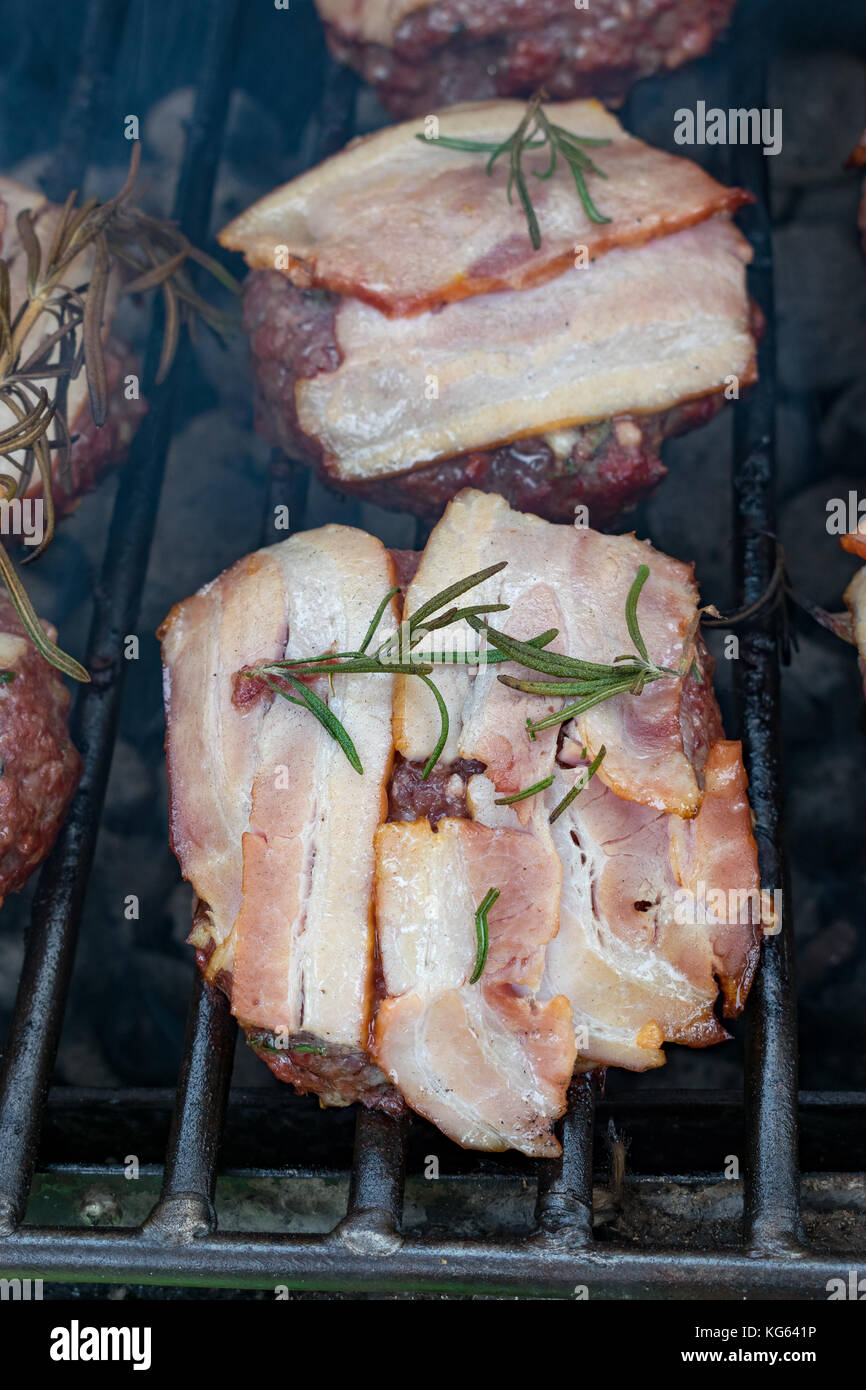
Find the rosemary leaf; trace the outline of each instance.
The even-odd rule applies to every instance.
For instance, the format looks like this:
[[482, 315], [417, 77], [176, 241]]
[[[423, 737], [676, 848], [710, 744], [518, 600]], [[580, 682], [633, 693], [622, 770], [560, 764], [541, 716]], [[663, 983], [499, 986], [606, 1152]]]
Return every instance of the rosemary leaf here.
[[165, 323], [163, 341], [160, 359], [154, 382], [159, 386], [165, 379], [177, 352], [180, 330], [180, 314], [177, 292], [168, 280], [161, 285], [165, 307]]
[[637, 605], [642, 590], [649, 576], [649, 568], [645, 565], [641, 565], [627, 597], [625, 608], [626, 621], [630, 637], [644, 662], [649, 663], [648, 652], [640, 631], [637, 618]]
[[506, 152], [510, 160], [506, 191], [508, 202], [512, 202], [515, 187], [525, 216], [533, 249], [541, 249], [542, 237], [537, 215], [530, 195], [522, 162], [525, 152], [548, 146], [550, 153], [547, 168], [542, 171], [531, 171], [537, 179], [548, 180], [553, 176], [560, 156], [569, 166], [585, 214], [594, 224], [605, 224], [611, 220], [599, 211], [592, 199], [586, 180], [588, 174], [604, 178], [608, 177], [586, 153], [586, 148], [598, 148], [611, 143], [608, 139], [582, 136], [550, 121], [541, 105], [542, 93], [537, 93], [530, 100], [522, 118], [512, 135], [500, 143], [441, 136], [430, 138], [422, 134], [415, 135], [418, 140], [447, 149], [488, 154], [486, 173], [491, 176], [497, 160]]
[[401, 593], [401, 589], [397, 586], [392, 588], [381, 601], [371, 622], [358, 651], [365, 653], [375, 633], [389, 604], [395, 596]]
[[489, 950], [489, 932], [487, 916], [488, 912], [499, 898], [501, 889], [490, 888], [475, 913], [475, 921], [477, 944], [477, 951], [475, 967], [469, 981], [472, 985], [480, 979], [485, 967]]
[[104, 235], [99, 235], [96, 239], [94, 264], [85, 304], [83, 329], [84, 351], [91, 406], [94, 422], [99, 428], [104, 424], [108, 409], [108, 381], [102, 342], [102, 323], [110, 273], [110, 260]]
[[606, 749], [603, 744], [598, 754], [590, 764], [581, 778], [558, 804], [550, 814], [549, 823], [553, 824], [572, 803], [589, 782], [598, 770], [606, 754]]
[[[526, 644], [529, 648], [543, 649], [560, 634], [558, 629], [549, 629], [535, 638], [529, 639]], [[487, 652], [483, 654], [483, 663], [488, 664], [498, 664], [512, 659], [500, 650], [493, 648]], [[481, 628], [476, 630], [485, 630]]]
[[237, 295], [241, 293], [241, 286], [237, 279], [216, 259], [208, 255], [190, 243], [186, 243], [187, 256], [201, 266], [227, 289]]
[[0, 324], [8, 335], [11, 316], [11, 295], [9, 271], [7, 261], [0, 258]]
[[177, 272], [184, 263], [187, 257], [187, 251], [185, 247], [172, 256], [141, 274], [125, 284], [124, 289], [125, 293], [132, 295], [144, 292], [157, 287]]
[[617, 695], [627, 693], [638, 693], [634, 679], [611, 684], [560, 710], [539, 720], [527, 721], [527, 728], [532, 736], [547, 728], [557, 726], [579, 716], [595, 706]]
[[13, 566], [4, 546], [0, 543], [0, 575], [9, 593], [12, 602], [32, 642], [43, 657], [54, 667], [73, 679], [83, 683], [91, 681], [88, 672], [73, 658], [65, 653], [49, 639]]
[[452, 608], [440, 617], [424, 621], [424, 632], [428, 634], [442, 628], [447, 627], [462, 620], [467, 620], [471, 616], [480, 616], [486, 613], [498, 611], [506, 611], [510, 605], [499, 603], [481, 604], [463, 608]]
[[475, 618], [468, 618], [469, 625], [477, 632], [485, 631], [488, 638], [506, 658], [546, 674], [577, 678], [591, 678], [595, 676], [603, 676], [609, 673], [609, 666], [583, 661], [537, 649], [537, 639], [532, 642], [523, 642], [495, 629]]
[[423, 622], [427, 618], [466, 592], [507, 567], [507, 561], [502, 561], [472, 574], [448, 587], [422, 605], [409, 619], [411, 629]]
[[510, 805], [529, 798], [534, 795], [548, 788], [556, 780], [553, 774], [546, 778], [527, 788], [505, 797], [497, 798], [494, 803], [496, 805]]
[[380, 674], [384, 675], [407, 674], [430, 674], [434, 666], [429, 662], [384, 663], [375, 657], [358, 657], [350, 653], [345, 658], [338, 661], [325, 657], [289, 660], [269, 664], [267, 668], [254, 668], [245, 674], [250, 676], [276, 670], [281, 676], [290, 674], [300, 679], [309, 679], [319, 675]]
[[299, 679], [287, 673], [282, 673], [282, 678], [288, 681], [298, 692], [298, 698], [290, 697], [279, 685], [276, 681], [264, 676], [266, 682], [274, 691], [295, 704], [301, 703], [308, 709], [332, 737], [339, 743], [352, 767], [359, 775], [363, 775], [363, 768], [353, 741], [343, 725], [324, 702], [307, 686]]
[[440, 736], [421, 774], [421, 781], [426, 780], [435, 767], [447, 741], [450, 726], [450, 722], [446, 703], [439, 690], [426, 674], [416, 671], [418, 676], [434, 695], [438, 706], [441, 724]]
[[52, 487], [50, 452], [44, 435], [34, 442], [33, 452], [38, 468], [42, 485], [44, 512], [42, 539], [36, 547], [29, 550], [21, 565], [28, 565], [40, 557], [48, 547], [53, 539], [55, 526], [55, 512]]
[[26, 256], [27, 264], [27, 291], [30, 298], [34, 296], [39, 279], [41, 264], [41, 246], [35, 231], [33, 219], [31, 212], [25, 209], [18, 213], [16, 224], [19, 237]]
[[[557, 698], [571, 696], [586, 696], [606, 690], [611, 683], [608, 678], [589, 681], [576, 681], [554, 679], [542, 681], [532, 681], [510, 676], [504, 675], [499, 677], [500, 682], [507, 687], [526, 693], [541, 695], [550, 698]], [[629, 678], [635, 679], [644, 672], [642, 667], [635, 667], [633, 672], [626, 672], [624, 668], [619, 668], [623, 675], [623, 679]]]

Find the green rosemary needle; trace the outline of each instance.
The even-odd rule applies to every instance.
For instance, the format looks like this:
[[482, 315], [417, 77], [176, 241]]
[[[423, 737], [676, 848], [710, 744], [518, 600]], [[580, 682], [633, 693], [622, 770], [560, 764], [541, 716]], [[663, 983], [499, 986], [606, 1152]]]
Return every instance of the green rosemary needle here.
[[[430, 776], [447, 742], [450, 724], [446, 702], [430, 677], [439, 661], [411, 659], [411, 651], [429, 632], [471, 619], [480, 621], [484, 613], [503, 610], [507, 604], [480, 604], [462, 608], [453, 607], [453, 601], [503, 569], [508, 562], [502, 561], [459, 580], [428, 600], [391, 636], [385, 639], [373, 654], [368, 651], [390, 602], [401, 590], [393, 587], [378, 604], [358, 651], [324, 653], [308, 658], [292, 658], [243, 671], [244, 678], [260, 678], [274, 692], [295, 705], [304, 706], [339, 744], [354, 770], [363, 776], [363, 767], [351, 735], [326, 703], [306, 683], [316, 677], [356, 674], [411, 675], [421, 680], [434, 696], [440, 719], [440, 734], [421, 775], [423, 781]], [[294, 693], [286, 690], [280, 682], [287, 682]]]
[[[544, 729], [558, 726], [621, 693], [640, 694], [647, 684], [663, 678], [681, 678], [683, 671], [658, 666], [651, 661], [639, 627], [637, 612], [639, 597], [649, 575], [649, 567], [641, 565], [628, 593], [625, 612], [627, 628], [636, 650], [617, 657], [609, 664], [590, 662], [546, 651], [533, 644], [517, 640], [488, 626], [485, 630], [489, 639], [504, 657], [552, 679], [532, 680], [506, 675], [497, 677], [504, 685], [522, 692], [554, 698], [577, 697], [573, 702], [537, 720], [527, 719], [527, 729], [531, 738]], [[468, 618], [468, 623], [477, 631], [482, 631], [481, 619]]]
[[581, 778], [558, 804], [550, 814], [548, 823], [553, 824], [572, 803], [585, 788], [600, 766], [606, 754], [606, 747], [602, 746], [598, 754], [592, 761]]
[[495, 799], [494, 805], [511, 805], [526, 799], [548, 788], [555, 780], [554, 775], [550, 775], [531, 786], [510, 795]]
[[510, 204], [515, 187], [526, 218], [532, 245], [535, 250], [541, 249], [542, 238], [537, 215], [530, 194], [523, 165], [525, 151], [548, 147], [550, 154], [548, 166], [543, 172], [531, 171], [534, 177], [544, 180], [552, 178], [561, 157], [571, 171], [577, 193], [587, 217], [595, 224], [606, 224], [611, 220], [599, 212], [589, 192], [586, 175], [607, 176], [586, 153], [586, 149], [606, 146], [610, 140], [580, 136], [550, 121], [542, 106], [542, 93], [537, 93], [530, 101], [524, 115], [512, 135], [502, 142], [469, 140], [455, 137], [416, 135], [417, 139], [425, 143], [453, 150], [488, 154], [486, 173], [490, 176], [499, 157], [507, 154], [509, 165], [507, 196]]
[[475, 923], [477, 943], [477, 951], [476, 962], [473, 973], [470, 978], [469, 983], [474, 984], [480, 979], [485, 967], [489, 950], [489, 933], [487, 917], [488, 912], [499, 898], [501, 889], [490, 888], [475, 913]]
[[[235, 326], [234, 319], [197, 293], [190, 275], [190, 262], [197, 263], [227, 288], [238, 294], [241, 287], [219, 263], [190, 244], [177, 226], [146, 214], [131, 201], [140, 168], [141, 145], [132, 145], [129, 170], [121, 189], [104, 204], [91, 197], [78, 206], [76, 190], [56, 212], [56, 225], [50, 244], [39, 241], [35, 211], [24, 207], [17, 215], [16, 228], [26, 263], [26, 282], [18, 303], [13, 304], [9, 263], [0, 257], [0, 402], [15, 421], [0, 432], [0, 448], [5, 470], [0, 476], [0, 500], [8, 502], [26, 495], [36, 472], [39, 478], [45, 521], [42, 539], [21, 563], [27, 565], [40, 557], [53, 540], [55, 516], [53, 488], [71, 490], [70, 455], [73, 442], [65, 406], [69, 385], [85, 369], [94, 424], [101, 426], [107, 417], [110, 391], [103, 339], [104, 312], [112, 270], [121, 265], [133, 275], [118, 287], [129, 295], [159, 289], [166, 304], [164, 336], [156, 383], [168, 374], [183, 325], [192, 330], [198, 318], [223, 335]], [[0, 578], [31, 640], [45, 660], [75, 681], [89, 681], [86, 670], [47, 638], [9, 556], [0, 543]], [[55, 380], [53, 401], [43, 383]], [[82, 257], [86, 251], [93, 253], [89, 269]]]

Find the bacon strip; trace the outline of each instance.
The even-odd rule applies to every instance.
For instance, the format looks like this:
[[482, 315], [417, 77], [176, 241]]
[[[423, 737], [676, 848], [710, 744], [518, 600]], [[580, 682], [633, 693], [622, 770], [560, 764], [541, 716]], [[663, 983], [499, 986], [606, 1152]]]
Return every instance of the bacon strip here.
[[[651, 659], [658, 665], [688, 671], [694, 654], [698, 596], [691, 569], [629, 536], [607, 537], [585, 528], [554, 525], [512, 510], [502, 498], [466, 490], [455, 499], [432, 534], [406, 599], [406, 613], [414, 612], [429, 596], [471, 571], [507, 559], [507, 568], [478, 587], [476, 602], [503, 602], [511, 605], [501, 622], [507, 632], [523, 638], [557, 627], [561, 637], [552, 647], [572, 656], [603, 663], [633, 649], [625, 621], [625, 599], [642, 563], [651, 571], [641, 596], [638, 617]], [[623, 798], [680, 815], [694, 815], [702, 796], [693, 760], [695, 739], [683, 701], [683, 680], [672, 677], [648, 685], [640, 696], [623, 694], [588, 711], [579, 721], [579, 736], [593, 757], [603, 745], [608, 749], [599, 776]], [[476, 668], [443, 668], [439, 684], [448, 705], [451, 727], [447, 756], [482, 760], [500, 794], [511, 794], [551, 773], [556, 739], [530, 740], [525, 727], [528, 712], [536, 718], [554, 706], [541, 699], [505, 689], [496, 677], [511, 667], [489, 666], [476, 673]], [[395, 698], [395, 740], [398, 751], [411, 761], [426, 758], [435, 744], [439, 724], [429, 694], [408, 678], [399, 678]]]
[[[719, 740], [709, 750], [703, 801], [696, 817], [688, 821], [623, 801], [595, 777], [552, 826], [554, 842], [564, 867], [559, 933], [547, 949], [543, 995], [566, 995], [572, 1006], [581, 1065], [615, 1065], [641, 1071], [664, 1064], [663, 1042], [674, 1041], [702, 1048], [727, 1037], [714, 1012], [720, 982], [727, 1016], [741, 1011], [758, 961], [760, 904], [756, 845], [752, 833], [740, 744]], [[572, 770], [559, 769], [555, 785], [545, 794], [545, 806], [551, 810], [584, 773], [583, 760]]]
[[240, 709], [232, 701], [232, 674], [245, 666], [280, 659], [285, 646], [286, 603], [281, 570], [271, 551], [261, 551], [239, 561], [216, 580], [173, 609], [157, 633], [163, 643], [164, 691], [167, 721], [166, 748], [169, 774], [171, 842], [185, 878], [191, 882], [207, 911], [196, 927], [195, 944], [212, 948], [206, 972], [212, 980], [220, 970], [232, 969], [233, 944], [229, 936], [241, 904], [242, 838], [250, 817], [251, 791], [263, 718], [261, 703]]
[[[233, 1011], [245, 1027], [278, 1035], [273, 1065], [280, 1072], [297, 1047], [299, 1060], [323, 1052], [327, 1065], [291, 1069], [289, 1079], [335, 1105], [377, 1094], [386, 1079], [365, 1058], [373, 1001], [373, 836], [386, 813], [385, 789], [392, 759], [392, 677], [345, 676], [318, 691], [351, 735], [365, 771], [359, 776], [338, 744], [307, 711], [283, 699], [237, 699], [234, 691], [240, 669], [282, 659], [358, 648], [378, 600], [392, 587], [392, 567], [382, 543], [360, 531], [330, 526], [300, 535], [246, 559], [173, 611], [163, 629], [173, 844], [183, 871], [207, 906], [207, 920], [198, 923], [192, 940], [209, 954], [207, 975], [224, 983], [229, 975]], [[381, 640], [396, 629], [393, 607], [380, 624]]]
[[[533, 179], [548, 168], [549, 149], [526, 152], [524, 162], [543, 237], [540, 250], [533, 249], [519, 199], [507, 200], [508, 162], [503, 156], [487, 176], [484, 154], [428, 147], [415, 137], [430, 133], [429, 120], [416, 119], [376, 132], [260, 200], [223, 230], [220, 243], [244, 254], [250, 268], [283, 270], [297, 285], [323, 287], [364, 301], [389, 316], [412, 316], [454, 301], [505, 289], [523, 289], [566, 273], [571, 277], [577, 260], [593, 261], [618, 247], [636, 247], [738, 209], [751, 195], [719, 185], [694, 162], [659, 151], [628, 135], [614, 116], [595, 100], [545, 105], [549, 118], [573, 133], [611, 142], [590, 153], [607, 177], [589, 176], [593, 197], [609, 222], [594, 224], [582, 209], [570, 170], [561, 158], [552, 179]], [[444, 110], [435, 117], [439, 135], [500, 143], [514, 131], [527, 109], [518, 101], [491, 101]]]
[[[575, 1047], [570, 1008], [564, 997], [538, 1002], [531, 993], [541, 983], [545, 947], [556, 930], [561, 866], [551, 848], [518, 830], [489, 828], [469, 821], [444, 819], [434, 833], [427, 821], [384, 825], [377, 834], [376, 900], [380, 950], [387, 997], [377, 1010], [374, 1055], [411, 1105], [464, 1147], [497, 1150], [513, 1147], [535, 1156], [553, 1156], [561, 1151], [550, 1126], [565, 1109], [567, 1087], [574, 1067]], [[480, 980], [469, 983], [478, 958], [474, 913], [491, 887], [498, 887], [501, 895], [489, 912], [489, 954]]]
[[[237, 940], [232, 1003], [234, 1013], [246, 1024], [311, 1035], [324, 1042], [358, 1048], [365, 1046], [372, 1005], [373, 927], [372, 917], [373, 835], [386, 813], [385, 787], [391, 763], [391, 677], [347, 676], [337, 679], [327, 703], [353, 739], [365, 772], [359, 777], [335, 739], [304, 709], [278, 698], [265, 715], [259, 742], [249, 827], [243, 838], [243, 897], [236, 925]], [[314, 655], [318, 651], [356, 649], [362, 640], [377, 602], [392, 585], [387, 552], [378, 540], [348, 528], [329, 527], [291, 539], [280, 552], [288, 606], [288, 656]], [[395, 629], [393, 621], [382, 625], [382, 639]]]
[[523, 292], [482, 295], [412, 319], [391, 319], [356, 299], [342, 300], [334, 322], [342, 359], [338, 369], [296, 382], [295, 396], [301, 429], [321, 445], [331, 473], [350, 482], [400, 473], [423, 463], [632, 411], [654, 414], [689, 399], [721, 391], [732, 374], [743, 386], [755, 377], [754, 349], [745, 290], [745, 265], [752, 254], [740, 233], [728, 222], [715, 220], [647, 245], [638, 252], [616, 250], [592, 266]]
[[431, 0], [316, 0], [318, 12], [326, 23], [338, 23], [342, 31], [347, 37], [384, 45], [390, 44], [399, 25], [411, 14], [428, 6]]

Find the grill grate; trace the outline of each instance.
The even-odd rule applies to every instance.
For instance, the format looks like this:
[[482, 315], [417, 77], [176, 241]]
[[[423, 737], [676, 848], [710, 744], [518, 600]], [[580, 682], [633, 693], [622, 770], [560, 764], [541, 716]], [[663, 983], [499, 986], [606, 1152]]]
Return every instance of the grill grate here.
[[[805, 1246], [800, 1217], [795, 1003], [790, 918], [779, 936], [768, 939], [750, 1005], [745, 1083], [745, 1225], [742, 1246], [722, 1251], [623, 1246], [593, 1241], [593, 1147], [597, 1128], [595, 1083], [583, 1077], [572, 1088], [560, 1161], [537, 1164], [536, 1230], [527, 1238], [433, 1240], [400, 1232], [410, 1122], [363, 1110], [357, 1117], [346, 1215], [331, 1233], [319, 1235], [218, 1232], [214, 1206], [217, 1165], [229, 1097], [235, 1028], [226, 999], [196, 976], [159, 1200], [141, 1227], [112, 1229], [23, 1226], [117, 725], [122, 692], [122, 637], [135, 627], [183, 360], [165, 387], [150, 390], [161, 328], [153, 323], [144, 378], [151, 406], [123, 475], [112, 521], [88, 653], [94, 684], [79, 695], [72, 732], [85, 757], [84, 781], [40, 882], [0, 1082], [0, 1270], [57, 1280], [357, 1291], [565, 1295], [584, 1284], [596, 1295], [631, 1296], [821, 1296], [840, 1261]], [[731, 177], [759, 195], [743, 219], [756, 251], [750, 288], [768, 323], [760, 354], [760, 382], [735, 412], [736, 567], [744, 603], [763, 592], [774, 565], [774, 325], [770, 229], [760, 151], [734, 148]], [[741, 636], [739, 697], [763, 883], [787, 887], [780, 822], [779, 620], [771, 614]], [[237, 0], [222, 0], [209, 8], [194, 111], [188, 132], [174, 215], [194, 240], [204, 240], [230, 90]], [[69, 168], [83, 163], [87, 129], [120, 32], [116, 23], [104, 39], [105, 0], [94, 0], [88, 33], [104, 37], [87, 45], [86, 64], [73, 91], [68, 160], [59, 152], [52, 168], [65, 188]], [[660, 1119], [699, 1129], [704, 1113], [738, 1115], [738, 1097], [657, 1090], [627, 1101], [650, 1132]], [[728, 50], [740, 106], [764, 106], [763, 4], [750, 5]], [[356, 80], [329, 63], [323, 90], [318, 158], [342, 145], [353, 129]], [[824, 1095], [799, 1098], [809, 1122], [829, 1113], [842, 1137], [831, 1150], [835, 1163], [862, 1122], [863, 1098]], [[285, 501], [302, 527], [308, 474], [275, 457], [268, 504]], [[105, 1098], [93, 1093], [78, 1098], [80, 1127], [105, 1111]], [[247, 1124], [274, 1106], [270, 1098], [246, 1107]], [[139, 1104], [136, 1092], [114, 1097], [114, 1107]], [[47, 1103], [50, 1124], [62, 1106], [62, 1096]], [[241, 1135], [234, 1147], [247, 1156], [251, 1147]], [[484, 1160], [465, 1159], [484, 1172]]]

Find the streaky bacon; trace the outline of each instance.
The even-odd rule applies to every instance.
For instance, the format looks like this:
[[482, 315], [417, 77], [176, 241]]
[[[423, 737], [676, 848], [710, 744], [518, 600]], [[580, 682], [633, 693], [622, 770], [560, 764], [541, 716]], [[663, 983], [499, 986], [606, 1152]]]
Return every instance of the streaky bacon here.
[[[593, 100], [544, 104], [548, 118], [575, 134], [611, 142], [590, 153], [607, 177], [590, 179], [593, 195], [607, 223], [591, 222], [576, 193], [572, 173], [561, 158], [551, 179], [532, 179], [548, 167], [549, 150], [528, 151], [523, 158], [542, 232], [541, 249], [533, 249], [519, 199], [507, 199], [508, 160], [501, 157], [488, 177], [483, 154], [438, 148], [416, 138], [430, 132], [429, 118], [408, 121], [352, 142], [345, 150], [263, 198], [226, 227], [218, 238], [225, 247], [242, 252], [252, 269], [282, 269], [297, 285], [322, 287], [363, 301], [391, 317], [411, 316], [459, 300], [502, 290], [525, 288], [564, 274], [572, 276], [578, 259], [595, 261], [617, 247], [635, 247], [734, 211], [752, 198], [748, 193], [720, 185], [692, 161], [653, 148], [629, 135], [601, 104]], [[502, 142], [513, 132], [527, 109], [520, 101], [490, 101], [450, 108], [435, 115], [440, 136]]]
[[[393, 570], [382, 542], [351, 528], [329, 526], [299, 535], [248, 558], [174, 610], [163, 629], [174, 845], [183, 870], [208, 908], [209, 919], [199, 921], [192, 939], [207, 956], [207, 973], [231, 989], [232, 1009], [271, 1065], [303, 1090], [314, 1090], [327, 1104], [378, 1103], [389, 1089], [385, 1078], [366, 1056], [374, 996], [373, 836], [387, 809], [385, 791], [393, 753], [391, 730], [392, 677], [345, 676], [319, 693], [352, 736], [365, 773], [359, 777], [339, 745], [308, 711], [278, 696], [245, 704], [234, 699], [235, 676], [243, 667], [359, 646], [377, 602], [392, 586]], [[396, 609], [383, 616], [381, 638], [395, 630]]]
[[[434, 832], [427, 821], [384, 825], [377, 834], [376, 903], [385, 997], [376, 1015], [374, 1055], [411, 1105], [462, 1146], [494, 1150], [512, 1147], [536, 1156], [553, 1156], [561, 1149], [550, 1128], [563, 1109], [576, 1055], [570, 1008], [564, 997], [541, 1001], [533, 997], [542, 979], [545, 947], [556, 930], [561, 869], [553, 849], [519, 830], [491, 828], [465, 820], [443, 819]], [[474, 914], [492, 886], [501, 894], [489, 911], [489, 954], [480, 980], [470, 983], [479, 956]]]
[[242, 837], [249, 820], [252, 786], [263, 719], [262, 705], [241, 711], [233, 702], [232, 674], [241, 667], [280, 659], [285, 648], [286, 607], [281, 568], [268, 550], [244, 558], [189, 599], [175, 606], [157, 633], [163, 643], [164, 689], [167, 724], [166, 749], [169, 772], [171, 843], [182, 870], [207, 908], [194, 933], [194, 945], [211, 948], [206, 971], [209, 980], [232, 966], [231, 930], [241, 904]]
[[[702, 1048], [727, 1036], [713, 1012], [721, 985], [725, 1015], [733, 1016], [741, 1011], [758, 961], [761, 911], [760, 884], [740, 744], [719, 739], [711, 745], [705, 768], [705, 787], [700, 810], [691, 821], [620, 799], [596, 776], [554, 823], [551, 832], [563, 865], [560, 931], [547, 950], [543, 995], [565, 995], [572, 1004], [581, 1065], [615, 1065], [641, 1071], [663, 1064], [665, 1040]], [[551, 810], [586, 771], [583, 759], [572, 769], [559, 769], [556, 783], [545, 794], [545, 806]]]
[[724, 389], [732, 373], [744, 386], [755, 378], [755, 349], [744, 277], [751, 247], [730, 221], [715, 219], [654, 241], [638, 250], [617, 249], [586, 268], [523, 290], [479, 295], [412, 318], [391, 319], [355, 297], [338, 302], [334, 323], [341, 359], [336, 369], [296, 381], [294, 394], [300, 428], [323, 449], [329, 472], [349, 482], [397, 474], [436, 460], [631, 412], [653, 414]]
[[[511, 606], [499, 619], [506, 633], [523, 638], [554, 627], [561, 635], [551, 647], [574, 657], [607, 664], [633, 648], [626, 624], [625, 601], [641, 564], [651, 571], [639, 600], [638, 617], [651, 659], [660, 666], [689, 671], [696, 649], [699, 598], [691, 567], [667, 557], [633, 536], [604, 536], [587, 528], [557, 525], [514, 511], [498, 496], [465, 490], [452, 502], [431, 536], [405, 601], [408, 614], [463, 574], [508, 559], [507, 567], [475, 589], [476, 603], [503, 602]], [[623, 694], [588, 711], [579, 719], [579, 735], [592, 756], [607, 748], [599, 776], [623, 798], [686, 816], [696, 813], [701, 798], [690, 719], [683, 708], [683, 678], [669, 676], [645, 687], [640, 695]], [[527, 713], [539, 718], [551, 706], [539, 697], [530, 698], [502, 686], [496, 676], [513, 668], [491, 665], [479, 669], [442, 666], [439, 684], [449, 709], [450, 731], [446, 756], [484, 761], [499, 793], [511, 794], [551, 773], [556, 739], [530, 740], [526, 727]], [[398, 678], [395, 699], [395, 740], [398, 751], [412, 761], [428, 757], [438, 734], [438, 715], [429, 694], [410, 678]]]

